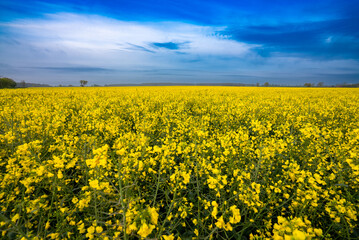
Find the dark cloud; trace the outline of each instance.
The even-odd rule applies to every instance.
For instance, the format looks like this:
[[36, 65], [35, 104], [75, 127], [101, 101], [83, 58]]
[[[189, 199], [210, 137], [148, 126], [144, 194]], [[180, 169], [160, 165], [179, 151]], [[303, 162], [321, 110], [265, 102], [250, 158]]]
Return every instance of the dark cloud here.
[[334, 82], [338, 82], [338, 79], [341, 79], [342, 82], [357, 83], [359, 82], [359, 72], [355, 73], [346, 73], [328, 74], [324, 73], [316, 74], [316, 77], [320, 78], [325, 79], [328, 81]]
[[348, 58], [359, 59], [359, 23], [359, 18], [345, 18], [347, 19], [332, 20], [316, 22], [305, 22], [293, 24], [271, 25], [248, 26], [239, 28], [233, 27], [225, 34], [229, 34], [236, 40], [249, 43], [261, 44], [262, 46], [255, 49], [261, 56], [266, 57], [271, 56], [271, 53], [294, 54], [301, 55], [305, 55], [316, 58]]
[[171, 50], [177, 50], [181, 48], [181, 45], [183, 45], [183, 43], [166, 42], [161, 43], [159, 42], [154, 42], [150, 45], [154, 46], [152, 47], [163, 48]]

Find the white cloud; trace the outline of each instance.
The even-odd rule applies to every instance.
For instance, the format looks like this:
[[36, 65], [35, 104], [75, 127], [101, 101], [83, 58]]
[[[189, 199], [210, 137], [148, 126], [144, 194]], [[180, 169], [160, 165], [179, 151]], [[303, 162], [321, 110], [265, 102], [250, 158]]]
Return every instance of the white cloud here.
[[70, 54], [76, 52], [84, 54], [87, 50], [92, 53], [108, 55], [109, 54], [118, 54], [114, 50], [129, 52], [133, 52], [141, 50], [140, 48], [134, 49], [132, 44], [160, 53], [166, 52], [166, 54], [174, 51], [165, 48], [159, 49], [150, 44], [154, 42], [166, 43], [164, 42], [183, 43], [184, 48], [178, 50], [183, 53], [193, 54], [212, 55], [241, 56], [249, 52], [251, 45], [231, 40], [224, 36], [216, 34], [225, 27], [215, 27], [201, 26], [190, 24], [174, 22], [131, 22], [121, 21], [94, 15], [83, 15], [64, 13], [47, 15], [46, 19], [23, 20], [6, 24], [6, 26], [25, 37], [28, 44], [39, 49], [58, 50], [65, 51]]
[[[227, 59], [235, 59], [242, 58], [249, 54], [253, 45], [242, 43], [232, 40], [227, 36], [220, 34], [227, 27], [223, 26], [204, 26], [179, 22], [139, 22], [123, 21], [96, 15], [64, 13], [46, 15], [44, 19], [24, 19], [6, 23], [0, 23], [0, 28], [6, 32], [6, 36], [0, 36], [0, 51], [6, 58], [6, 63], [14, 67], [12, 71], [8, 68], [2, 73], [16, 77], [36, 79], [40, 75], [47, 79], [51, 77], [58, 82], [62, 79], [75, 78], [80, 72], [71, 73], [71, 67], [95, 67], [116, 70], [111, 73], [80, 73], [83, 78], [91, 79], [107, 77], [113, 79], [119, 78], [132, 79], [143, 79], [152, 77], [145, 71], [154, 71], [152, 82], [156, 81], [156, 77], [175, 76], [199, 76], [205, 71], [220, 71], [237, 64], [229, 63]], [[54, 71], [58, 66], [62, 69], [68, 68], [69, 72], [62, 73]], [[191, 71], [190, 75], [184, 74], [180, 71]], [[165, 43], [161, 46], [157, 45], [153, 43]], [[167, 49], [166, 43], [172, 43]], [[159, 75], [155, 75], [155, 71], [160, 71]]]

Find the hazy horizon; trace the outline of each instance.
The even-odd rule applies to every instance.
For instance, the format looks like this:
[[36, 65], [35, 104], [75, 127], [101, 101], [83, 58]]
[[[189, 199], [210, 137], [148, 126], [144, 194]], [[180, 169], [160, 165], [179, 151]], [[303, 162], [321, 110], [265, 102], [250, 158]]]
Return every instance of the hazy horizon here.
[[329, 0], [289, 2], [282, 0], [268, 2], [263, 0], [245, 1], [158, 1], [85, 1], [74, 0], [52, 1], [16, 1], [2, 0], [0, 4], [0, 76], [13, 78], [17, 83], [21, 81], [54, 85], [78, 85], [81, 79], [87, 80], [90, 85], [122, 84], [158, 82], [205, 83], [237, 83], [252, 84], [268, 82], [272, 84], [295, 85], [323, 82], [327, 85], [359, 82], [359, 18], [357, 14], [359, 7], [359, 2], [352, 0], [347, 1]]

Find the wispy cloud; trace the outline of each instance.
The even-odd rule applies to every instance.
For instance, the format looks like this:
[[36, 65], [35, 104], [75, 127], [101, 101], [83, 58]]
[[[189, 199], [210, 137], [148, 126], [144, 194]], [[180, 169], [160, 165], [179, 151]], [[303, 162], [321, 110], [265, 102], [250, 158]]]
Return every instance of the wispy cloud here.
[[30, 67], [28, 68], [36, 69], [47, 70], [59, 72], [76, 73], [87, 72], [85, 73], [92, 72], [106, 72], [113, 71], [113, 69], [102, 68], [98, 67]]
[[[126, 49], [131, 50], [144, 51], [146, 52], [155, 53], [155, 51], [149, 49], [149, 48], [142, 46], [134, 44], [128, 43], [126, 43], [130, 46]], [[121, 46], [124, 44], [118, 44]]]
[[24, 37], [27, 43], [39, 48], [49, 47], [54, 48], [88, 49], [95, 50], [127, 50], [126, 43], [132, 47], [145, 46], [155, 48], [178, 49], [180, 45], [187, 43], [185, 51], [193, 53], [214, 54], [227, 54], [223, 51], [223, 45], [230, 44], [232, 47], [231, 52], [235, 55], [245, 54], [253, 46], [229, 39], [225, 36], [218, 33], [226, 27], [203, 26], [176, 22], [135, 22], [121, 21], [109, 18], [93, 15], [83, 15], [75, 14], [61, 13], [59, 14], [49, 14], [46, 19], [32, 19], [20, 20], [1, 24], [2, 28], [7, 28], [12, 34]]

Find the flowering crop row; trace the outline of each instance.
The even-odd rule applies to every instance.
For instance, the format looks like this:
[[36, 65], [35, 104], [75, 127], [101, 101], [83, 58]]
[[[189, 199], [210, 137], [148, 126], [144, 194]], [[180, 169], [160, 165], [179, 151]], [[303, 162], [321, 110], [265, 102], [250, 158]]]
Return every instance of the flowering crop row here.
[[358, 238], [359, 182], [359, 91], [355, 89], [252, 88], [222, 87], [132, 87], [126, 88], [60, 88], [1, 90], [0, 95], [0, 238], [9, 239], [144, 239], [343, 239]]

